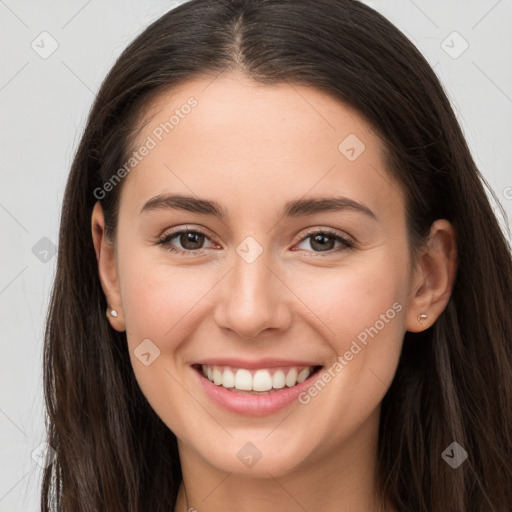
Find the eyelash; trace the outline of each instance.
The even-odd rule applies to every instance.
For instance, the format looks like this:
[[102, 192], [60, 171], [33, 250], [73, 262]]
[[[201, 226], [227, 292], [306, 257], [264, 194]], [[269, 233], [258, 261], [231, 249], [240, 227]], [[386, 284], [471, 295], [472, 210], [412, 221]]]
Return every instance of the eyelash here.
[[[157, 243], [157, 245], [162, 245], [167, 250], [174, 253], [186, 255], [203, 255], [206, 251], [206, 249], [189, 250], [180, 249], [167, 244], [175, 237], [184, 233], [194, 233], [203, 235], [207, 238], [210, 239], [206, 233], [199, 228], [193, 228], [195, 229], [178, 230], [168, 233], [161, 237]], [[327, 229], [309, 231], [296, 243], [300, 243], [314, 235], [328, 235], [333, 237], [337, 241], [341, 242], [344, 248], [338, 248], [338, 250], [334, 250], [325, 251], [324, 255], [322, 251], [307, 251], [317, 254], [311, 257], [321, 256], [320, 257], [328, 256], [342, 251], [340, 250], [350, 250], [355, 248], [356, 244], [352, 241], [341, 236], [335, 231]]]

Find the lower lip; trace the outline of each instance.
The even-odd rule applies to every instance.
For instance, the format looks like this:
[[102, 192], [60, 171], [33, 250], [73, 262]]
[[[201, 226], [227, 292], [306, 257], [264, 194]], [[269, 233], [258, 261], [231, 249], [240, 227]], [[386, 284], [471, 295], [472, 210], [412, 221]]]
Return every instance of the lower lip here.
[[230, 391], [222, 386], [215, 385], [202, 375], [201, 370], [197, 370], [192, 368], [205, 392], [215, 403], [232, 412], [253, 416], [260, 416], [274, 413], [297, 401], [299, 395], [311, 386], [320, 374], [321, 370], [309, 376], [305, 381], [290, 388], [286, 387], [266, 395], [258, 395], [238, 393]]

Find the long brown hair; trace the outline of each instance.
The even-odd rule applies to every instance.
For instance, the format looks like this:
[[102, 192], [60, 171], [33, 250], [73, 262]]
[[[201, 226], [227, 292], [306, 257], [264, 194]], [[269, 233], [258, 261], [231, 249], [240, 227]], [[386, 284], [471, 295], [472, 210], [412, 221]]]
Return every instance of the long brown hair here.
[[[92, 209], [97, 200], [94, 192], [110, 179], [130, 156], [130, 145], [142, 112], [156, 95], [194, 77], [236, 70], [263, 84], [292, 83], [315, 87], [354, 107], [370, 123], [386, 144], [390, 171], [404, 187], [411, 256], [425, 240], [433, 221], [444, 217], [454, 225], [457, 234], [458, 268], [449, 304], [433, 326], [421, 333], [407, 332], [396, 376], [382, 403], [379, 446], [379, 465], [383, 491], [400, 511], [501, 512], [512, 507], [512, 261], [510, 250], [486, 194], [486, 183], [475, 164], [449, 102], [433, 70], [411, 42], [381, 14], [354, 0], [192, 0], [166, 13], [137, 37], [117, 60], [98, 92], [72, 165], [63, 202], [57, 268], [47, 322], [44, 352], [44, 379], [48, 440], [58, 457], [43, 473], [41, 509], [69, 512], [153, 512], [174, 510], [181, 474], [176, 437], [158, 417], [140, 391], [130, 363], [125, 334], [113, 330], [105, 317], [106, 303], [98, 277], [96, 257], [90, 231]], [[100, 199], [110, 234], [115, 232], [120, 185]], [[455, 470], [442, 459], [442, 452], [455, 440], [468, 452], [468, 459]]]

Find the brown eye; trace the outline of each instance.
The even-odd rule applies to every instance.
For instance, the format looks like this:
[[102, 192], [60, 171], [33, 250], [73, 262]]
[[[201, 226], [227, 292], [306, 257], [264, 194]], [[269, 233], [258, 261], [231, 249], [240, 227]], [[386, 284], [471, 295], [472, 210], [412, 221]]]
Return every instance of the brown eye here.
[[179, 236], [179, 241], [185, 249], [191, 250], [195, 250], [201, 247], [204, 242], [205, 237], [202, 233], [194, 232], [183, 232], [177, 236]]
[[197, 230], [184, 230], [174, 231], [163, 236], [158, 243], [171, 252], [197, 254], [204, 252], [203, 247], [205, 240], [209, 240], [209, 237], [201, 231], [196, 229]]
[[[351, 241], [341, 236], [336, 232], [328, 230], [321, 230], [319, 231], [311, 232], [301, 239], [300, 243], [302, 243], [309, 239], [309, 248], [303, 248], [314, 252], [325, 253], [331, 254], [339, 252], [344, 249], [351, 249], [356, 245]], [[335, 250], [335, 245], [337, 241], [341, 245], [341, 249], [338, 245], [338, 250]]]

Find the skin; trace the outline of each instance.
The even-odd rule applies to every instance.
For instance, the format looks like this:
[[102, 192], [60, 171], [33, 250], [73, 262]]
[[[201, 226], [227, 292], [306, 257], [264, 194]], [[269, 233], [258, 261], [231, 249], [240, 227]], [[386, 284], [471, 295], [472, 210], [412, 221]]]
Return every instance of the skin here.
[[[350, 107], [313, 88], [287, 84], [264, 86], [234, 73], [196, 79], [164, 93], [150, 106], [133, 150], [139, 148], [154, 129], [193, 95], [199, 103], [123, 180], [120, 200], [119, 221], [115, 240], [105, 239], [103, 214], [98, 202], [91, 218], [100, 278], [109, 306], [118, 312], [117, 318], [108, 317], [113, 329], [126, 332], [134, 373], [143, 392], [158, 415], [177, 436], [187, 498], [182, 483], [175, 511], [276, 511], [373, 512], [381, 506], [376, 493], [377, 446], [380, 405], [396, 371], [405, 331], [419, 332], [433, 325], [449, 300], [456, 267], [455, 233], [449, 222], [440, 219], [432, 225], [431, 236], [414, 269], [409, 261], [403, 192], [385, 168], [382, 143], [365, 120]], [[276, 413], [256, 418], [226, 411], [212, 402], [197, 384], [190, 365], [203, 358], [223, 355], [255, 359], [268, 356], [317, 361], [328, 370], [364, 329], [370, 327], [397, 302], [403, 307], [308, 404], [295, 403]], [[355, 210], [324, 212], [297, 218], [279, 218], [279, 212], [286, 201], [307, 197], [328, 197], [335, 193], [363, 203], [375, 213], [377, 220]], [[218, 202], [229, 213], [224, 220], [200, 213], [164, 209], [140, 214], [147, 200], [163, 193], [185, 194]], [[172, 253], [157, 241], [173, 228], [203, 228], [208, 236], [195, 245], [206, 252], [202, 255]], [[308, 228], [330, 228], [357, 244], [350, 250], [331, 239], [323, 251], [315, 243]], [[350, 134], [356, 134], [366, 147], [357, 159], [349, 161], [337, 147]], [[249, 264], [235, 250], [248, 235], [255, 239], [263, 251], [257, 260]], [[146, 367], [133, 352], [147, 337], [160, 349], [160, 355]], [[251, 467], [243, 465], [236, 453], [249, 441], [261, 451], [261, 459]], [[190, 246], [178, 236], [173, 239], [174, 246], [191, 252]], [[422, 325], [416, 318], [422, 313], [429, 315]]]

